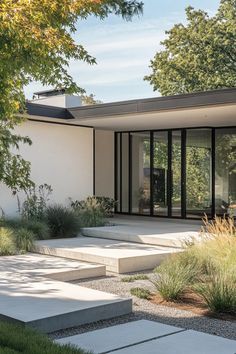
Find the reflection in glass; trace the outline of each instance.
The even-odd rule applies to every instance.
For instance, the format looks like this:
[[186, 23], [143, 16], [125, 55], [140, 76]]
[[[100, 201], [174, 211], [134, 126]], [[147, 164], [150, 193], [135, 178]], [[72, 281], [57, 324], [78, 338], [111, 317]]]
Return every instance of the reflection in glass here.
[[126, 214], [129, 210], [129, 134], [127, 133], [122, 133], [122, 159], [121, 157], [122, 164], [121, 169], [122, 167], [122, 199], [121, 197], [122, 212], [126, 212]]
[[205, 213], [211, 216], [212, 201], [211, 184], [212, 180], [211, 175], [211, 129], [192, 129], [187, 130], [186, 151], [186, 209], [188, 217], [202, 217]]
[[181, 217], [181, 168], [182, 164], [181, 149], [181, 131], [177, 130], [172, 132], [172, 147], [171, 151], [172, 155], [172, 196], [171, 201], [172, 207], [172, 211], [171, 215]]
[[216, 146], [215, 165], [216, 169], [215, 176], [215, 200], [216, 214], [222, 215], [225, 214], [230, 214], [236, 217], [236, 128], [223, 128], [221, 129], [216, 129], [216, 135], [215, 133], [216, 140], [215, 142]]
[[132, 149], [132, 212], [142, 214], [150, 214], [150, 133], [142, 132], [131, 133]]
[[167, 183], [168, 161], [168, 132], [164, 131], [159, 132], [155, 132], [153, 136], [153, 196], [153, 211], [154, 215], [168, 215], [167, 194]]

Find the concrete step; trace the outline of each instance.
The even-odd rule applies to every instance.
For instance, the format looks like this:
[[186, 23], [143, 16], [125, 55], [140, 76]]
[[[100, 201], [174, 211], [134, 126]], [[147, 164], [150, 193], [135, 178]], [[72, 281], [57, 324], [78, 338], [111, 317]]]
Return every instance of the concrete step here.
[[105, 265], [107, 270], [116, 273], [125, 273], [150, 269], [152, 269], [158, 265], [168, 256], [173, 253], [178, 252], [178, 249], [169, 247], [164, 247], [147, 245], [143, 245], [136, 243], [115, 241], [106, 239], [86, 237], [75, 237], [77, 238], [37, 241], [35, 245], [34, 252], [49, 255], [71, 259], [96, 263]]
[[0, 320], [8, 321], [32, 327], [47, 333], [76, 326], [86, 324], [127, 314], [132, 311], [132, 300], [123, 298], [103, 292], [90, 289], [80, 286], [36, 276], [37, 277], [29, 276], [24, 274], [6, 271], [1, 273], [0, 300]]
[[236, 351], [236, 341], [190, 330], [183, 329], [151, 321], [141, 320], [93, 331], [86, 333], [60, 339], [55, 342], [62, 344], [70, 344], [76, 347], [80, 347], [85, 350], [91, 351], [95, 354], [106, 354], [110, 353], [119, 354], [181, 354], [234, 354]]
[[10, 272], [15, 272], [26, 275], [35, 277], [38, 276], [43, 276], [52, 279], [62, 281], [71, 281], [81, 279], [94, 278], [106, 275], [106, 269], [104, 265], [102, 265], [67, 259], [44, 255], [41, 255], [33, 253], [28, 253], [23, 255], [11, 256], [0, 257], [0, 273], [6, 271], [6, 268]]
[[136, 222], [131, 222], [128, 224], [122, 224], [110, 226], [87, 228], [82, 228], [82, 235], [87, 236], [115, 240], [138, 243], [153, 245], [158, 246], [170, 247], [174, 247], [181, 248], [185, 241], [191, 240], [193, 238], [197, 238], [199, 234], [199, 225], [193, 225], [178, 223], [172, 223], [168, 224], [163, 222], [157, 223], [152, 222], [146, 223], [140, 223]]

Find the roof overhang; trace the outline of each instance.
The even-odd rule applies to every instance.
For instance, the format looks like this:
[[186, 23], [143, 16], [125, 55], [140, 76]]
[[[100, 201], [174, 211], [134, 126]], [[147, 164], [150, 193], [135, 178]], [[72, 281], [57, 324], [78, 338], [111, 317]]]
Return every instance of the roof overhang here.
[[[70, 124], [108, 130], [122, 131], [181, 128], [186, 127], [202, 127], [206, 126], [210, 127], [227, 126], [236, 126], [236, 88], [195, 93], [191, 94], [162, 97], [140, 100], [125, 101], [119, 102], [74, 108], [69, 109], [64, 111], [56, 112], [51, 108], [47, 110], [45, 105], [39, 112], [39, 107], [34, 108], [36, 114], [32, 115], [33, 108], [31, 106], [31, 113], [28, 119], [38, 120], [65, 122], [66, 124]], [[50, 111], [50, 117], [46, 117], [46, 113]], [[44, 111], [43, 118], [40, 112]], [[41, 118], [37, 119], [36, 116]]]

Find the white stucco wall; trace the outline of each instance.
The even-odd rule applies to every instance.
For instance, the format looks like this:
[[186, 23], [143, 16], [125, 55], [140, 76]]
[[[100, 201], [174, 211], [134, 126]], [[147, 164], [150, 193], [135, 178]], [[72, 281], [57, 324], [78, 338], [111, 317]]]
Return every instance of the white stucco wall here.
[[[32, 163], [31, 172], [33, 181], [38, 185], [45, 183], [51, 185], [53, 189], [53, 193], [51, 197], [51, 203], [60, 203], [67, 204], [69, 197], [80, 200], [88, 196], [93, 194], [93, 130], [89, 128], [61, 125], [29, 121], [16, 129], [19, 134], [29, 136], [33, 142], [32, 146], [24, 145], [20, 151], [23, 157]], [[16, 199], [4, 185], [0, 185], [0, 205], [7, 215], [14, 215], [17, 211], [17, 204]], [[19, 195], [23, 200], [23, 194]]]
[[104, 196], [114, 198], [114, 132], [101, 130], [96, 130], [95, 133], [95, 192], [96, 196]]

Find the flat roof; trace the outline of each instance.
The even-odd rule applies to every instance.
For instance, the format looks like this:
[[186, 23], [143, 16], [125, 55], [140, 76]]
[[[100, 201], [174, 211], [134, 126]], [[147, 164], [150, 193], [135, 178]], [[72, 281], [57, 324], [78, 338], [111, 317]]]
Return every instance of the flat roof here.
[[142, 129], [146, 127], [151, 129], [169, 127], [181, 127], [195, 126], [200, 123], [204, 126], [208, 124], [213, 126], [226, 125], [236, 126], [236, 88], [223, 89], [170, 96], [155, 97], [146, 99], [140, 99], [85, 106], [81, 106], [69, 109], [37, 104], [30, 102], [27, 103], [28, 118], [32, 120], [44, 121], [58, 123], [63, 122], [67, 124], [86, 126], [100, 129], [119, 130], [129, 130]]

